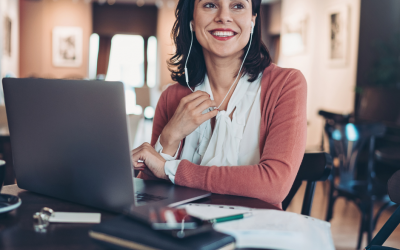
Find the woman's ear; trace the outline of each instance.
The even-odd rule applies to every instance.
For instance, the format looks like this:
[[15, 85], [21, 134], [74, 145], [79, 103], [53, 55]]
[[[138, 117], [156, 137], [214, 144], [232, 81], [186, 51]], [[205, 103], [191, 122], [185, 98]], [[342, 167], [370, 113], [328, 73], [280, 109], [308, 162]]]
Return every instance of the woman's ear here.
[[257, 14], [256, 14], [252, 16], [252, 21], [254, 25], [255, 28]]

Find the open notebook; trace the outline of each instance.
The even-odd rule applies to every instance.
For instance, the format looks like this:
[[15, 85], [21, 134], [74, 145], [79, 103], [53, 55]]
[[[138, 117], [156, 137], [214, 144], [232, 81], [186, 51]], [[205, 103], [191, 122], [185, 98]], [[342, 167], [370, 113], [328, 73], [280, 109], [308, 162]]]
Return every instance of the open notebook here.
[[239, 207], [199, 204], [189, 204], [184, 206], [189, 214], [204, 219], [210, 219], [233, 215], [250, 211], [252, 212], [252, 216], [238, 220], [215, 224], [214, 228], [218, 231], [235, 236], [238, 248], [263, 248], [289, 250], [321, 250], [319, 249], [331, 250], [335, 249], [331, 234], [330, 223], [310, 217], [294, 213], [274, 210], [262, 209], [252, 209], [244, 207]]

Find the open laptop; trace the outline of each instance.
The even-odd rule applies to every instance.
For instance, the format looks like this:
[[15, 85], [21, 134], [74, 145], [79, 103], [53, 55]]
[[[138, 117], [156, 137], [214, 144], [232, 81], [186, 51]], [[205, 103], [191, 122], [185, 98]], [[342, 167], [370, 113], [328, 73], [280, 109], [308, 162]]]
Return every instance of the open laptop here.
[[14, 169], [19, 187], [34, 192], [110, 211], [121, 212], [133, 204], [137, 206], [145, 204], [158, 206], [163, 205], [174, 206], [209, 196], [210, 192], [178, 186], [160, 181], [144, 181], [140, 179], [134, 179], [128, 140], [128, 135], [123, 84], [119, 82], [72, 80], [30, 79], [3, 78], [3, 85], [6, 109], [10, 133]]

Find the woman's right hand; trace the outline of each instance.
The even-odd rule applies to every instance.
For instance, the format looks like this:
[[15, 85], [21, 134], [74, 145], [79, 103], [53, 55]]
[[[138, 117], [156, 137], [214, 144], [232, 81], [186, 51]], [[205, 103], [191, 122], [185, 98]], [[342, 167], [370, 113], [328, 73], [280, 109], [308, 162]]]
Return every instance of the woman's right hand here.
[[218, 110], [216, 109], [213, 110], [204, 114], [202, 114], [203, 111], [211, 107], [216, 107], [217, 103], [213, 100], [211, 100], [209, 94], [203, 91], [196, 91], [182, 98], [173, 116], [164, 128], [161, 134], [160, 142], [163, 147], [163, 153], [165, 153], [173, 156], [177, 149], [181, 140], [191, 133], [204, 122], [214, 117], [218, 114]]

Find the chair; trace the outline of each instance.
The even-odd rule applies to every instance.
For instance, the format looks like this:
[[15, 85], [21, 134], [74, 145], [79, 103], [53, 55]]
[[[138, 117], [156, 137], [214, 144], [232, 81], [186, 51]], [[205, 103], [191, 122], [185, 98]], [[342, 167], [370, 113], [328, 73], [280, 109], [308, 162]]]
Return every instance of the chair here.
[[[365, 249], [368, 250], [398, 250], [398, 249], [387, 247], [382, 246], [382, 245], [396, 228], [400, 223], [400, 206], [399, 206], [372, 240]], [[388, 184], [388, 191], [390, 199], [395, 203], [400, 204], [400, 169], [389, 179]]]
[[301, 214], [305, 215], [310, 216], [316, 183], [318, 181], [325, 181], [330, 174], [332, 167], [332, 159], [330, 155], [324, 152], [319, 152], [317, 153], [305, 153], [303, 160], [301, 164], [293, 185], [288, 195], [285, 199], [282, 204], [283, 209], [286, 210], [288, 206], [300, 187], [303, 181], [307, 181], [306, 189], [303, 201]]
[[[386, 194], [386, 190], [380, 189], [375, 174], [374, 161], [375, 139], [384, 135], [385, 131], [385, 125], [378, 123], [348, 123], [344, 120], [340, 121], [334, 121], [329, 117], [325, 117], [322, 112], [318, 113], [326, 118], [325, 131], [329, 139], [329, 145], [332, 158], [338, 158], [339, 162], [339, 167], [338, 171], [339, 183], [335, 184], [336, 171], [332, 171], [330, 178], [330, 187], [328, 205], [326, 220], [328, 221], [332, 220], [334, 204], [338, 197], [343, 197], [354, 202], [360, 210], [362, 215], [359, 235], [357, 249], [360, 249], [362, 238], [365, 231], [368, 235], [368, 241], [372, 240], [372, 232], [374, 228], [373, 207], [376, 199], [383, 198]], [[365, 152], [361, 150], [368, 145], [368, 149], [366, 155], [359, 157]], [[366, 163], [361, 161], [366, 158]]]

